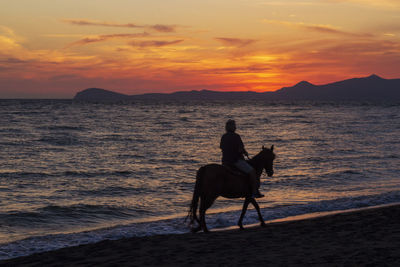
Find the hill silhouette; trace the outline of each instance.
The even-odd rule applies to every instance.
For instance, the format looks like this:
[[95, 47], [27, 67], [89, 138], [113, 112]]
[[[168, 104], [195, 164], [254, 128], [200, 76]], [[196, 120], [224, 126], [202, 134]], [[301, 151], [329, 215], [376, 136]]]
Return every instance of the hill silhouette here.
[[291, 87], [285, 87], [273, 92], [263, 92], [263, 93], [247, 91], [233, 92], [227, 92], [204, 90], [182, 91], [171, 93], [152, 93], [136, 95], [130, 95], [122, 94], [107, 90], [96, 88], [90, 88], [77, 93], [73, 100], [81, 101], [102, 102], [135, 101], [136, 100], [151, 100], [155, 101], [170, 100], [179, 100], [183, 101], [196, 100], [269, 100], [291, 101], [300, 100], [325, 101], [356, 101], [360, 100], [377, 101], [400, 101], [400, 79], [385, 79], [376, 75], [372, 75], [367, 77], [349, 79], [323, 85], [315, 85], [306, 81], [302, 81]]

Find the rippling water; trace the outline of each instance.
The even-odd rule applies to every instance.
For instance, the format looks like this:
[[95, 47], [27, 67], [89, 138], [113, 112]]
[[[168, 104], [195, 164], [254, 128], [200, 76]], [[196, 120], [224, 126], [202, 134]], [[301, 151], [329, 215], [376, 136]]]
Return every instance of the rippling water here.
[[[276, 156], [274, 177], [262, 176], [261, 191], [267, 196], [259, 200], [265, 220], [312, 212], [344, 209], [396, 202], [400, 202], [400, 105], [355, 103], [337, 104], [279, 104], [258, 102], [248, 103], [169, 103], [89, 104], [50, 100], [22, 101], [1, 100], [0, 108], [0, 259], [8, 258], [40, 251], [106, 239], [162, 233], [180, 233], [188, 231], [184, 220], [192, 195], [196, 170], [204, 164], [220, 162], [219, 143], [227, 118], [235, 118], [247, 150], [254, 156], [263, 145], [275, 145]], [[239, 217], [242, 201], [221, 199], [216, 202], [207, 218], [210, 228], [233, 226]], [[244, 223], [255, 223], [257, 219], [253, 212], [249, 212]]]

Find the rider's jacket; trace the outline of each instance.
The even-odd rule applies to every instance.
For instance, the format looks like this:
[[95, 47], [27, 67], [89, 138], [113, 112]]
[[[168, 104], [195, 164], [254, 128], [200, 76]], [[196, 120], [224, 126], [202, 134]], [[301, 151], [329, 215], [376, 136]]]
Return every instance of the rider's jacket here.
[[221, 138], [220, 147], [222, 151], [222, 163], [225, 164], [232, 164], [236, 162], [240, 159], [244, 159], [243, 155], [244, 147], [243, 143], [239, 134], [232, 132], [226, 132]]

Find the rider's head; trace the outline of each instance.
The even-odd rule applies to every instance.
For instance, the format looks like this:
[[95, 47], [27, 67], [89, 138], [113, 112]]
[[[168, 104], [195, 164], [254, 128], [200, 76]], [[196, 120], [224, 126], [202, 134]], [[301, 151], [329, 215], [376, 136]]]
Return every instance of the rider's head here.
[[234, 120], [230, 119], [226, 122], [225, 128], [227, 132], [235, 132], [236, 128], [236, 124]]

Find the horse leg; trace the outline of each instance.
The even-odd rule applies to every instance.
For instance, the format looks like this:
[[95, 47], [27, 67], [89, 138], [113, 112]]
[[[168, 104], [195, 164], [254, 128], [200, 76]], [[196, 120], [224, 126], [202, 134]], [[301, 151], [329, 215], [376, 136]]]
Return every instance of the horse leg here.
[[242, 221], [247, 210], [248, 206], [250, 202], [249, 198], [246, 198], [243, 204], [243, 206], [241, 214], [238, 222], [238, 226], [239, 226], [241, 230], [245, 230], [244, 229], [242, 222]]
[[251, 198], [250, 201], [252, 203], [256, 210], [258, 214], [259, 219], [261, 223], [262, 228], [263, 227], [267, 226], [266, 225], [261, 214], [259, 205], [258, 204], [254, 198]]
[[201, 225], [196, 226], [198, 227], [192, 228], [191, 227], [191, 232], [194, 233], [195, 233], [201, 230]]
[[205, 213], [208, 208], [211, 207], [211, 206], [216, 198], [209, 197], [205, 196], [202, 196], [201, 199], [200, 207], [199, 211], [200, 215], [200, 225], [203, 230], [206, 233], [210, 231], [207, 228], [205, 218]]

